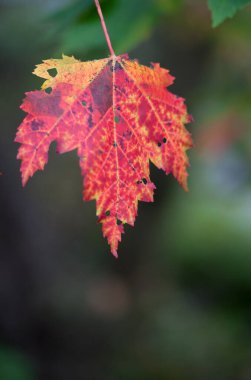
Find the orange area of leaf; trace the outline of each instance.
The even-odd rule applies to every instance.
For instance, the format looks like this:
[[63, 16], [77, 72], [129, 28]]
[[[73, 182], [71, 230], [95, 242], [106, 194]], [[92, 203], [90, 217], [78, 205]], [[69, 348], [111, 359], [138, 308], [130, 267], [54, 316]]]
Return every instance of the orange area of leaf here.
[[[42, 170], [47, 162], [49, 146], [53, 141], [57, 141], [57, 152], [62, 153], [77, 149], [81, 170], [84, 180], [84, 189], [83, 196], [85, 200], [96, 200], [98, 218], [102, 226], [103, 234], [107, 239], [113, 255], [117, 256], [118, 244], [124, 231], [124, 224], [134, 225], [139, 201], [153, 202], [154, 185], [149, 178], [149, 161], [153, 162], [157, 167], [164, 170], [166, 174], [172, 173], [185, 190], [187, 190], [187, 173], [188, 159], [185, 151], [192, 146], [191, 137], [184, 126], [190, 119], [183, 99], [172, 94], [166, 89], [174, 80], [168, 71], [155, 64], [150, 68], [128, 59], [127, 55], [87, 62], [81, 62], [72, 57], [65, 56], [61, 59], [50, 59], [37, 66], [34, 73], [45, 79], [42, 90], [27, 93], [21, 108], [28, 114], [19, 128], [15, 141], [21, 143], [17, 157], [22, 160], [21, 169], [23, 186], [37, 170]], [[50, 74], [53, 69], [55, 75]]]

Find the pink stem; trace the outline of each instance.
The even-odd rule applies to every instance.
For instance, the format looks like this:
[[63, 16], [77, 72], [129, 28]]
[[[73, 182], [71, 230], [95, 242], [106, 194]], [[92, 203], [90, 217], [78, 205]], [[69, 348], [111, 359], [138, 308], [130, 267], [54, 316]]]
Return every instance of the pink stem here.
[[115, 56], [115, 53], [111, 44], [110, 38], [108, 33], [104, 18], [102, 12], [99, 2], [99, 0], [94, 0], [96, 5], [97, 9], [101, 22], [105, 36], [108, 45], [109, 51], [110, 49], [111, 56]]

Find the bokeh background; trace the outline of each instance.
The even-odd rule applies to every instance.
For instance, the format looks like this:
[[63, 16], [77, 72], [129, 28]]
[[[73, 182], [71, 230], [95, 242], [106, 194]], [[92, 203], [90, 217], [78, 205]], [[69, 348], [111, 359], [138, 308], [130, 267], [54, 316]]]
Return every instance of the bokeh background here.
[[82, 199], [82, 183], [76, 152], [58, 156], [52, 144], [47, 170], [36, 174], [24, 189], [21, 185], [18, 162], [16, 156], [18, 146], [13, 142], [16, 129], [25, 115], [19, 108], [24, 92], [39, 88], [42, 82], [31, 74], [35, 64], [46, 58], [59, 57], [64, 53], [84, 60], [107, 56], [108, 52], [102, 30], [92, 0], [0, 0], [0, 107], [1, 117], [0, 140], [0, 280], [0, 380], [11, 380], [251, 380], [251, 93], [251, 6], [247, 7], [215, 29], [211, 28], [211, 16], [205, 0], [101, 0], [113, 44], [117, 53], [129, 52], [132, 58], [137, 57], [141, 63], [159, 62], [177, 78], [171, 90], [185, 98], [194, 122], [188, 127], [194, 137], [195, 148], [190, 151], [189, 193], [184, 193], [174, 179], [151, 166], [151, 176], [157, 187], [154, 204], [140, 203], [138, 217], [134, 228], [127, 227], [119, 252], [119, 260], [113, 259], [96, 219], [94, 202], [84, 203]]

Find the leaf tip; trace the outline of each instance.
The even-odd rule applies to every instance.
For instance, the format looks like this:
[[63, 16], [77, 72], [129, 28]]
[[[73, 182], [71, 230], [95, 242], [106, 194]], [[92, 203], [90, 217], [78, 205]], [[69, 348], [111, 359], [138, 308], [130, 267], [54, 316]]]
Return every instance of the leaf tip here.
[[187, 173], [186, 173], [181, 180], [180, 183], [181, 186], [186, 193], [189, 192], [188, 183], [188, 177]]
[[26, 174], [25, 176], [22, 172], [22, 176], [20, 177], [22, 177], [21, 182], [22, 180], [22, 187], [25, 187], [28, 181], [29, 178]]
[[113, 249], [112, 248], [111, 252], [113, 256], [117, 259], [118, 259], [118, 255], [117, 250]]
[[220, 25], [224, 20], [219, 20], [213, 17], [212, 18], [212, 23], [211, 21], [212, 25], [213, 30], [214, 29]]

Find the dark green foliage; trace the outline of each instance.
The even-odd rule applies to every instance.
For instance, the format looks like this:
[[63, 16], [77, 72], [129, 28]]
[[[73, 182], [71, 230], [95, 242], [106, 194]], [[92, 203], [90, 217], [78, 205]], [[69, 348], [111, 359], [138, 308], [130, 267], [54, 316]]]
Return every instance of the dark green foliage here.
[[[181, 4], [181, 0], [176, 1], [156, 0], [145, 0], [143, 6], [141, 1], [113, 0], [105, 0], [100, 1], [109, 32], [112, 38], [114, 48], [117, 54], [128, 52], [149, 37], [154, 27], [158, 22], [161, 16], [172, 13], [179, 9]], [[101, 55], [106, 49], [106, 44], [93, 0], [86, 0], [83, 7], [83, 0], [78, 0], [60, 10], [48, 18], [54, 25], [52, 29], [58, 36], [60, 47], [66, 54], [69, 53], [82, 54], [91, 50], [94, 54], [98, 50]], [[50, 29], [49, 38], [53, 35]]]

